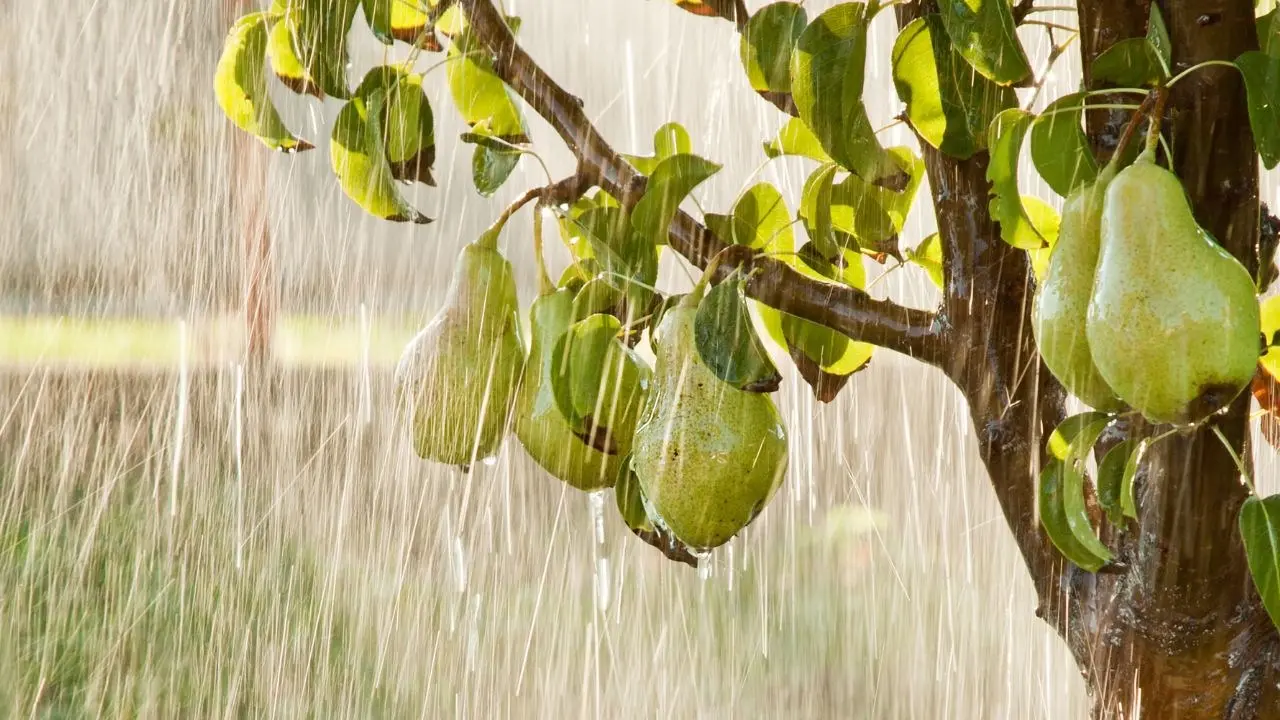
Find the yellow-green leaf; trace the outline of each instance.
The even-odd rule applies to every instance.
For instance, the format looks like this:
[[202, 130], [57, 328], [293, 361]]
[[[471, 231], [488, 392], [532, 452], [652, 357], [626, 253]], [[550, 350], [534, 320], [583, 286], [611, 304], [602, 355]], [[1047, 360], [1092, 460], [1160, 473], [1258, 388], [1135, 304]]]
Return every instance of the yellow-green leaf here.
[[1002, 85], [1014, 84], [1031, 77], [1031, 68], [1016, 33], [1016, 28], [1008, 0], [939, 0], [938, 4], [945, 30], [961, 56], [982, 75]]
[[675, 154], [661, 161], [650, 176], [643, 197], [637, 202], [632, 215], [632, 225], [640, 235], [656, 245], [665, 244], [669, 226], [681, 203], [695, 187], [719, 170], [720, 165], [691, 154]]
[[239, 128], [255, 136], [272, 149], [288, 151], [300, 151], [310, 149], [312, 145], [290, 133], [271, 101], [267, 88], [265, 67], [269, 16], [265, 13], [254, 13], [241, 18], [231, 27], [215, 72], [215, 93], [221, 109]]
[[446, 64], [449, 87], [455, 104], [463, 118], [470, 125], [486, 122], [489, 134], [516, 143], [527, 142], [527, 126], [513, 93], [494, 71], [492, 58], [485, 46], [464, 33], [454, 37], [448, 54], [449, 60]]
[[345, 193], [372, 215], [391, 221], [422, 224], [432, 221], [411, 206], [402, 198], [385, 155], [382, 120], [387, 100], [386, 90], [378, 89], [368, 97], [357, 96], [348, 102], [339, 112], [331, 138], [331, 160], [333, 168]]

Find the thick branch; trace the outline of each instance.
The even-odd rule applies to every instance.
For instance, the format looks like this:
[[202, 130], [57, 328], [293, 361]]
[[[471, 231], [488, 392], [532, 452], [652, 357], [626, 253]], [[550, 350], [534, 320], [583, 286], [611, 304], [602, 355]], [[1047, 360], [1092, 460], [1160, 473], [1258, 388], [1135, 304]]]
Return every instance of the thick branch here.
[[[937, 365], [944, 358], [943, 328], [935, 314], [874, 299], [860, 290], [809, 279], [777, 260], [758, 255], [741, 258], [760, 271], [747, 287], [748, 295], [770, 306], [827, 326], [853, 338], [875, 344]], [[625, 202], [631, 204], [642, 194], [646, 180], [611, 148], [582, 110], [582, 102], [558, 84], [521, 48], [490, 0], [460, 0], [475, 34], [495, 55], [495, 72], [557, 131], [579, 161], [578, 173]], [[671, 247], [699, 267], [704, 267], [711, 258], [727, 246], [687, 213], [678, 212], [670, 227], [668, 241]], [[717, 276], [726, 277], [735, 264], [723, 263]]]

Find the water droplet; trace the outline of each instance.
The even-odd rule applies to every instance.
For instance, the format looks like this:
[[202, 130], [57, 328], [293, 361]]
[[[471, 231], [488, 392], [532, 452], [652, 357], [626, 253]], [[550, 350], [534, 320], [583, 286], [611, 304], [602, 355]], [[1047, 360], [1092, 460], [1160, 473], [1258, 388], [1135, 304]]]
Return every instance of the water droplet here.
[[482, 459], [482, 463], [487, 467], [492, 467], [496, 465], [498, 460], [496, 456], [491, 456]]

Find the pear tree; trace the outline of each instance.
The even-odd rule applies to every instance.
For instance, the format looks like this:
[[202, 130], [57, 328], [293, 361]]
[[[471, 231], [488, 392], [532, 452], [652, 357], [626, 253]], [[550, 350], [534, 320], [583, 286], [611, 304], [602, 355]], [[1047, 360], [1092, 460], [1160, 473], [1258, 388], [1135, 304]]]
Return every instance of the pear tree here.
[[[229, 120], [271, 150], [299, 154], [324, 139], [299, 137], [274, 108], [272, 75], [286, 91], [342, 101], [328, 139], [334, 177], [351, 203], [388, 222], [430, 223], [400, 192], [403, 183], [434, 184], [435, 116], [423, 84], [443, 80], [468, 132], [446, 142], [470, 145], [475, 190], [491, 196], [539, 145], [562, 142], [578, 160], [574, 174], [525, 192], [460, 253], [446, 304], [407, 348], [397, 373], [410, 445], [427, 461], [466, 466], [515, 441], [550, 475], [581, 491], [613, 490], [619, 516], [637, 537], [675, 561], [694, 564], [763, 513], [786, 473], [788, 433], [772, 399], [782, 376], [771, 357], [787, 357], [820, 401], [830, 402], [875, 353], [895, 352], [941, 370], [965, 396], [990, 484], [1040, 600], [1036, 611], [1069, 646], [1090, 689], [1096, 717], [1270, 718], [1280, 711], [1280, 496], [1265, 496], [1253, 479], [1251, 429], [1279, 446], [1280, 304], [1268, 298], [1280, 223], [1259, 199], [1260, 173], [1280, 165], [1280, 12], [1272, 0], [1196, 0], [1135, 3], [1083, 0], [1069, 7], [1026, 0], [875, 0], [826, 3], [672, 0], [691, 23], [733, 23], [743, 72], [762, 102], [788, 118], [778, 134], [762, 138], [762, 157], [800, 156], [812, 169], [797, 198], [757, 182], [729, 206], [688, 212], [684, 200], [721, 165], [696, 153], [686, 130], [673, 122], [656, 129], [652, 155], [620, 154], [590, 121], [591, 111], [520, 46], [520, 21], [490, 0], [275, 0], [230, 26], [213, 88]], [[496, 243], [509, 217], [532, 204], [539, 295], [530, 309], [518, 307], [511, 265]], [[869, 61], [888, 65], [912, 145], [886, 147], [868, 115], [863, 76]], [[871, 296], [868, 281], [904, 263], [921, 267], [939, 288], [937, 307], [913, 308]], [[349, 69], [347, 40], [358, 22], [384, 43], [412, 48], [407, 62]], [[692, 292], [658, 286], [659, 258], [673, 252], [703, 272]], [[1075, 92], [1044, 98], [1048, 74], [1065, 54], [1078, 52], [1083, 70]], [[573, 253], [573, 265], [557, 279], [542, 264], [545, 216]], [[885, 57], [869, 57], [868, 26], [884, 12], [898, 32]], [[1064, 209], [1019, 189], [1023, 154]], [[926, 237], [907, 237], [907, 217], [931, 207], [939, 231]], [[1022, 44], [1039, 32], [1051, 43], [1047, 66], [1034, 67]], [[559, 137], [531, 137], [527, 114], [541, 115]], [[932, 203], [915, 202], [926, 177]], [[521, 338], [521, 312], [533, 331]]]

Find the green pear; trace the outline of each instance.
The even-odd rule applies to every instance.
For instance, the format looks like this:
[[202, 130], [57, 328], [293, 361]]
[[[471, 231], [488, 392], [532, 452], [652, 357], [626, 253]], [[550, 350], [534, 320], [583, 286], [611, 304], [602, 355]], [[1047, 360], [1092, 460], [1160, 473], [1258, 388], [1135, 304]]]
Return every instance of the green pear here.
[[465, 246], [458, 259], [443, 309], [407, 346], [396, 370], [397, 387], [408, 408], [414, 449], [421, 458], [462, 467], [496, 453], [508, 426], [508, 420], [524, 361], [524, 349], [520, 338], [516, 287], [510, 264], [490, 242], [480, 241]]
[[[649, 380], [647, 367], [619, 341], [609, 354], [593, 406], [599, 406], [601, 419], [593, 422], [587, 433], [577, 433], [558, 407], [552, 385], [553, 357], [559, 340], [573, 323], [575, 292], [562, 288], [539, 297], [531, 307], [532, 340], [530, 354], [516, 399], [515, 433], [531, 457], [548, 472], [580, 490], [593, 491], [614, 486], [622, 461], [630, 451], [637, 419], [643, 406]], [[598, 449], [584, 441], [583, 434], [596, 438], [608, 438], [606, 447]]]
[[1072, 192], [1064, 205], [1059, 235], [1050, 256], [1048, 267], [1033, 304], [1033, 333], [1045, 365], [1067, 390], [1087, 404], [1103, 412], [1115, 412], [1125, 407], [1095, 367], [1086, 334], [1086, 321], [1101, 244], [1101, 221], [1106, 191], [1117, 170], [1109, 164], [1095, 182], [1084, 185]]
[[743, 391], [717, 378], [703, 362], [695, 345], [694, 322], [702, 289], [698, 288], [665, 314], [658, 329], [654, 382], [633, 441], [632, 467], [655, 522], [663, 525], [676, 537], [693, 549], [704, 550], [723, 545], [756, 517], [770, 499], [783, 478], [787, 463], [787, 443], [784, 425], [769, 395]]
[[1101, 253], [1085, 327], [1095, 366], [1116, 394], [1152, 422], [1182, 424], [1196, 422], [1231, 402], [1254, 376], [1260, 350], [1260, 314], [1254, 283], [1248, 271], [1197, 224], [1178, 176], [1154, 163], [1154, 150], [1148, 149], [1129, 167], [1118, 174], [1107, 190], [1103, 209]]

